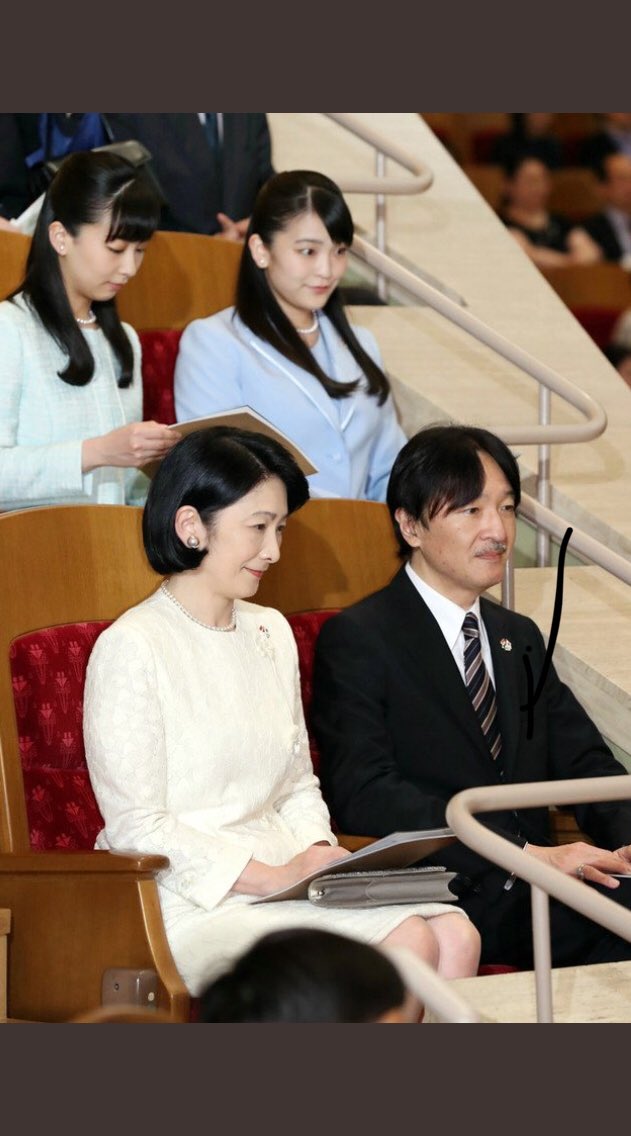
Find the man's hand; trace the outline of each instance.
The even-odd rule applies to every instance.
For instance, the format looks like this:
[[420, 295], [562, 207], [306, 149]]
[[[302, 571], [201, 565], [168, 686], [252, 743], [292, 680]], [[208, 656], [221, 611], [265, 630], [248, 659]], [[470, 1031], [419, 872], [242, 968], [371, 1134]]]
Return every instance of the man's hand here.
[[579, 878], [606, 886], [613, 889], [618, 887], [620, 882], [608, 873], [623, 874], [631, 874], [631, 845], [613, 852], [580, 841], [559, 846], [547, 847], [528, 844], [526, 848], [527, 853], [569, 875], [576, 876], [580, 867]]
[[241, 241], [244, 239], [249, 223], [249, 218], [245, 218], [234, 222], [229, 216], [220, 212], [216, 215], [221, 227], [222, 231], [215, 235], [220, 238]]

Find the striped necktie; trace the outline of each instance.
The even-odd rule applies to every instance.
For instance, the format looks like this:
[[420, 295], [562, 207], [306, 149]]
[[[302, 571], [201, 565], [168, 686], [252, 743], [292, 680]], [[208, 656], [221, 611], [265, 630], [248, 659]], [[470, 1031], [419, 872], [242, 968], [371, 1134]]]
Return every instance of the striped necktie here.
[[465, 683], [493, 759], [497, 760], [501, 753], [502, 744], [497, 717], [497, 703], [494, 688], [482, 657], [478, 619], [474, 613], [470, 612], [465, 617], [462, 628], [465, 639], [464, 661]]
[[217, 112], [206, 112], [205, 117], [204, 127], [209, 146], [213, 154], [217, 155], [220, 149], [220, 145]]

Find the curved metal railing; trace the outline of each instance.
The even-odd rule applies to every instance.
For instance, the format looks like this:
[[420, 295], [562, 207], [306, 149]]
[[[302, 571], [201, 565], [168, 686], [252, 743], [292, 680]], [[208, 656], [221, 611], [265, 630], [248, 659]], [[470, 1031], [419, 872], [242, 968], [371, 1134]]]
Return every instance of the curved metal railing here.
[[[570, 541], [572, 552], [601, 568], [631, 586], [631, 561], [613, 551], [590, 535], [581, 530], [569, 525], [567, 521], [525, 493], [520, 500], [519, 516], [536, 526], [540, 530], [561, 542], [569, 526], [572, 530]], [[506, 563], [502, 583], [501, 600], [503, 607], [514, 609], [514, 565], [512, 555]]]
[[583, 415], [586, 421], [578, 424], [498, 426], [494, 430], [509, 444], [530, 444], [586, 441], [598, 436], [604, 431], [607, 423], [606, 413], [600, 404], [570, 381], [495, 331], [478, 318], [378, 250], [363, 238], [355, 237], [352, 250], [369, 266], [382, 269], [394, 282], [402, 284], [417, 298], [424, 302], [474, 338], [488, 347], [574, 407]]
[[553, 896], [631, 943], [631, 912], [593, 890], [589, 886], [528, 854], [509, 840], [488, 829], [471, 814], [511, 809], [631, 799], [631, 775], [625, 775], [497, 786], [483, 786], [465, 790], [455, 795], [447, 805], [446, 820], [461, 841], [487, 859], [499, 865], [529, 883], [532, 889], [533, 937], [538, 1022], [551, 1022], [553, 1018], [551, 960], [548, 895]]
[[[350, 114], [328, 113], [328, 117], [373, 147], [376, 151], [377, 177], [339, 181], [345, 192], [376, 193], [376, 245], [359, 235], [354, 238], [352, 253], [377, 273], [378, 293], [385, 299], [385, 280], [395, 283], [413, 297], [424, 302], [467, 333], [539, 383], [538, 424], [498, 427], [496, 431], [509, 444], [534, 444], [538, 446], [537, 485], [538, 502], [545, 507], [550, 504], [550, 445], [563, 442], [583, 442], [599, 436], [606, 429], [607, 419], [603, 406], [574, 384], [496, 332], [481, 320], [463, 309], [464, 302], [449, 287], [433, 285], [420, 268], [417, 275], [386, 254], [385, 223], [385, 194], [422, 193], [431, 186], [434, 177], [431, 169], [411, 154]], [[584, 423], [552, 425], [551, 420], [551, 391], [576, 408], [585, 418]], [[384, 156], [389, 157], [413, 173], [411, 178], [385, 177]], [[549, 556], [549, 540], [541, 529], [538, 535], [538, 565], [547, 564]], [[449, 297], [456, 295], [459, 303]]]
[[419, 161], [417, 157], [349, 113], [329, 113], [323, 112], [325, 116], [342, 126], [374, 148], [377, 154], [392, 159], [405, 169], [410, 171], [412, 177], [402, 177], [380, 175], [370, 178], [343, 178], [339, 180], [340, 188], [346, 193], [394, 194], [399, 195], [422, 193], [430, 187], [433, 182], [433, 172], [425, 162]]

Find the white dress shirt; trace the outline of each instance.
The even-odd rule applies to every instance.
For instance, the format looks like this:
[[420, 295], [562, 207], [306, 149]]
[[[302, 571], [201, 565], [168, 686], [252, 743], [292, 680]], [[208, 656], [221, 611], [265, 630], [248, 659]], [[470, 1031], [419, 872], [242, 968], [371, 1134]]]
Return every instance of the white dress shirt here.
[[408, 562], [405, 569], [408, 576], [435, 618], [443, 634], [464, 682], [464, 657], [465, 641], [462, 629], [464, 618], [468, 612], [474, 613], [478, 621], [480, 632], [480, 641], [482, 657], [494, 687], [495, 683], [493, 664], [487, 632], [481, 616], [479, 597], [466, 609], [448, 599], [421, 579]]

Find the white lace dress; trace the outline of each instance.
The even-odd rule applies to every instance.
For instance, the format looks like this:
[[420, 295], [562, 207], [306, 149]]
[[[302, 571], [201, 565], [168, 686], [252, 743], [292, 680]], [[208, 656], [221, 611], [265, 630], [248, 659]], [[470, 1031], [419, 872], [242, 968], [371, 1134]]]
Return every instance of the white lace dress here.
[[235, 631], [222, 633], [197, 624], [161, 590], [119, 618], [96, 642], [87, 671], [84, 710], [85, 747], [90, 776], [106, 826], [97, 837], [97, 847], [168, 855], [171, 864], [158, 879], [167, 936], [183, 979], [193, 995], [263, 934], [272, 929], [311, 925], [344, 933], [366, 941], [379, 941], [414, 912], [429, 916], [455, 911], [454, 906], [437, 904], [401, 905], [362, 910], [322, 910], [303, 900], [252, 906], [253, 897], [231, 894], [231, 888], [252, 856], [274, 866], [285, 862], [318, 840], [336, 842], [310, 759], [300, 695], [296, 645], [289, 625], [278, 611], [238, 600]]

